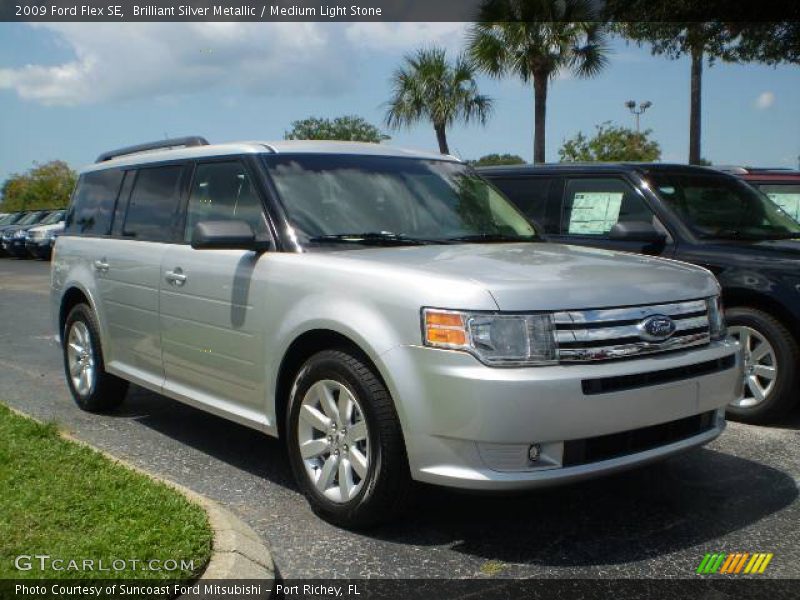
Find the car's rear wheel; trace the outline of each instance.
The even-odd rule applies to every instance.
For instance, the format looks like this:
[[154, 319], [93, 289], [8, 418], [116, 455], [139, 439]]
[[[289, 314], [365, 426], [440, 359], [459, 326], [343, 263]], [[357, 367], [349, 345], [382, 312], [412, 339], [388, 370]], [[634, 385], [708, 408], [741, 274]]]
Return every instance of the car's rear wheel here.
[[765, 312], [745, 307], [735, 307], [725, 312], [730, 334], [740, 341], [743, 350], [744, 370], [744, 394], [728, 406], [727, 414], [730, 418], [750, 423], [763, 423], [779, 418], [788, 412], [797, 401], [800, 383], [797, 372], [800, 365], [800, 355], [797, 342], [787, 328], [779, 321]]
[[312, 356], [301, 369], [292, 388], [286, 428], [289, 454], [295, 478], [314, 511], [328, 521], [346, 528], [364, 528], [389, 519], [401, 511], [411, 486], [402, 433], [392, 400], [383, 383], [365, 359], [350, 351], [328, 350]]
[[91, 308], [85, 304], [78, 304], [68, 314], [62, 335], [62, 343], [65, 373], [69, 388], [75, 402], [81, 409], [92, 412], [108, 412], [117, 407], [124, 399], [128, 386], [127, 382], [106, 372], [103, 360], [98, 326]]

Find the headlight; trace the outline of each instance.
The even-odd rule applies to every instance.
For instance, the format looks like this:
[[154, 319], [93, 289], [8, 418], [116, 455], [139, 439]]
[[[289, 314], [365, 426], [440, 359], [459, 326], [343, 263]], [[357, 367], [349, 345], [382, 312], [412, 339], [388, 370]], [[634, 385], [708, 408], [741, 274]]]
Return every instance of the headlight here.
[[424, 341], [426, 346], [468, 351], [486, 364], [492, 366], [527, 366], [556, 364], [558, 359], [553, 320], [550, 314], [508, 315], [427, 309], [422, 310]]
[[26, 231], [22, 230], [16, 230], [18, 231], [14, 232], [13, 237], [15, 239], [22, 239], [26, 237]]
[[716, 296], [707, 299], [709, 325], [710, 337], [714, 340], [718, 340], [727, 336], [727, 329], [724, 317], [724, 312], [720, 296]]

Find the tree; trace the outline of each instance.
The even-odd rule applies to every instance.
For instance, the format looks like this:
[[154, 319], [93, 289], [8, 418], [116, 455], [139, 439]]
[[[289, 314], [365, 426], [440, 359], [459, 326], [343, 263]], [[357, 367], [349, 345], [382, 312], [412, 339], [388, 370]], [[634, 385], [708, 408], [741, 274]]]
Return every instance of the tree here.
[[467, 163], [475, 167], [488, 166], [511, 165], [526, 164], [523, 158], [517, 155], [511, 154], [498, 154], [494, 153], [483, 156], [475, 161], [467, 161]]
[[42, 164], [34, 163], [33, 167], [23, 174], [12, 174], [4, 183], [2, 187], [2, 202], [0, 210], [10, 212], [22, 210], [44, 208], [59, 208], [67, 206], [78, 175], [63, 161], [56, 160]]
[[432, 122], [441, 154], [449, 154], [446, 130], [458, 121], [466, 123], [476, 120], [484, 125], [492, 109], [492, 100], [478, 91], [474, 67], [464, 54], [459, 55], [452, 65], [447, 59], [445, 50], [437, 47], [419, 49], [415, 54], [405, 56], [402, 66], [395, 71], [392, 78], [392, 96], [387, 105], [386, 124], [393, 128], [410, 127], [424, 119]]
[[[800, 62], [800, 26], [795, 22], [781, 23], [748, 22], [746, 11], [752, 9], [735, 0], [716, 0], [710, 7], [703, 7], [693, 0], [609, 0], [606, 4], [607, 18], [616, 20], [615, 31], [639, 44], [650, 43], [651, 54], [677, 59], [687, 55], [690, 59], [690, 95], [689, 164], [701, 164], [702, 100], [702, 81], [704, 60], [711, 66], [717, 60], [728, 62], [747, 62], [756, 61], [774, 65], [783, 62]], [[707, 19], [713, 8], [714, 13], [725, 16], [725, 21]]]
[[545, 162], [545, 145], [546, 107], [549, 82], [565, 69], [580, 77], [594, 77], [607, 65], [607, 50], [602, 24], [598, 23], [599, 15], [592, 0], [487, 0], [481, 6], [478, 22], [473, 25], [468, 34], [469, 53], [478, 68], [498, 78], [509, 74], [517, 76], [525, 83], [533, 82], [534, 100], [534, 162]]
[[655, 141], [650, 139], [651, 130], [637, 132], [631, 129], [606, 122], [597, 126], [595, 135], [590, 139], [580, 131], [574, 138], [565, 141], [559, 152], [561, 162], [572, 162], [577, 161], [584, 162], [599, 161], [604, 162], [627, 161], [656, 161], [660, 159], [661, 153], [660, 145]]
[[358, 116], [343, 116], [332, 119], [312, 117], [292, 122], [290, 131], [284, 133], [284, 140], [336, 140], [378, 143], [391, 139], [375, 126]]

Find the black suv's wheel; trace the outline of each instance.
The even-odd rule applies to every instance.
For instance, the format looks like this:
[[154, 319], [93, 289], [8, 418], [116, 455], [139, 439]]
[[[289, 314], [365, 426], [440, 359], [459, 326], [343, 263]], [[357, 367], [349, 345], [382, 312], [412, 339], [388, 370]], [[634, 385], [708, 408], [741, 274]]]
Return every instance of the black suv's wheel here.
[[728, 405], [727, 414], [732, 419], [750, 423], [764, 423], [782, 416], [796, 403], [800, 389], [798, 370], [800, 366], [800, 354], [797, 341], [782, 323], [763, 311], [744, 307], [727, 309], [726, 314], [730, 334], [739, 340], [743, 348], [745, 371], [743, 397]]
[[347, 351], [327, 350], [312, 356], [300, 370], [290, 393], [286, 432], [289, 455], [295, 478], [314, 511], [328, 521], [346, 528], [364, 528], [389, 519], [401, 511], [411, 484], [402, 433], [390, 394], [372, 368], [362, 359]]
[[105, 412], [113, 410], [123, 401], [128, 387], [128, 382], [107, 373], [104, 368], [99, 331], [94, 315], [90, 307], [85, 304], [78, 304], [68, 314], [62, 336], [62, 343], [65, 373], [69, 388], [76, 403], [81, 409], [92, 412]]

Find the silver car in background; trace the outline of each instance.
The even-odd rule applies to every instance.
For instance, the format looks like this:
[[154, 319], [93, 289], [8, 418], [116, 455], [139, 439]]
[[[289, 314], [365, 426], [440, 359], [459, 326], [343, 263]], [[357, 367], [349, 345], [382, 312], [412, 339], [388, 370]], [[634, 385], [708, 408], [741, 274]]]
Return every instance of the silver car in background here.
[[67, 383], [78, 406], [89, 411], [110, 411], [123, 400], [128, 381], [285, 440], [298, 485], [318, 514], [345, 527], [364, 527], [397, 515], [416, 481], [474, 490], [524, 489], [587, 478], [655, 460], [711, 441], [724, 429], [724, 407], [741, 392], [742, 370], [737, 343], [726, 337], [716, 279], [704, 269], [672, 261], [600, 250], [541, 243], [533, 226], [501, 194], [455, 158], [367, 144], [312, 142], [209, 144], [201, 138], [186, 138], [110, 151], [82, 171], [52, 262], [52, 317], [62, 342]]

